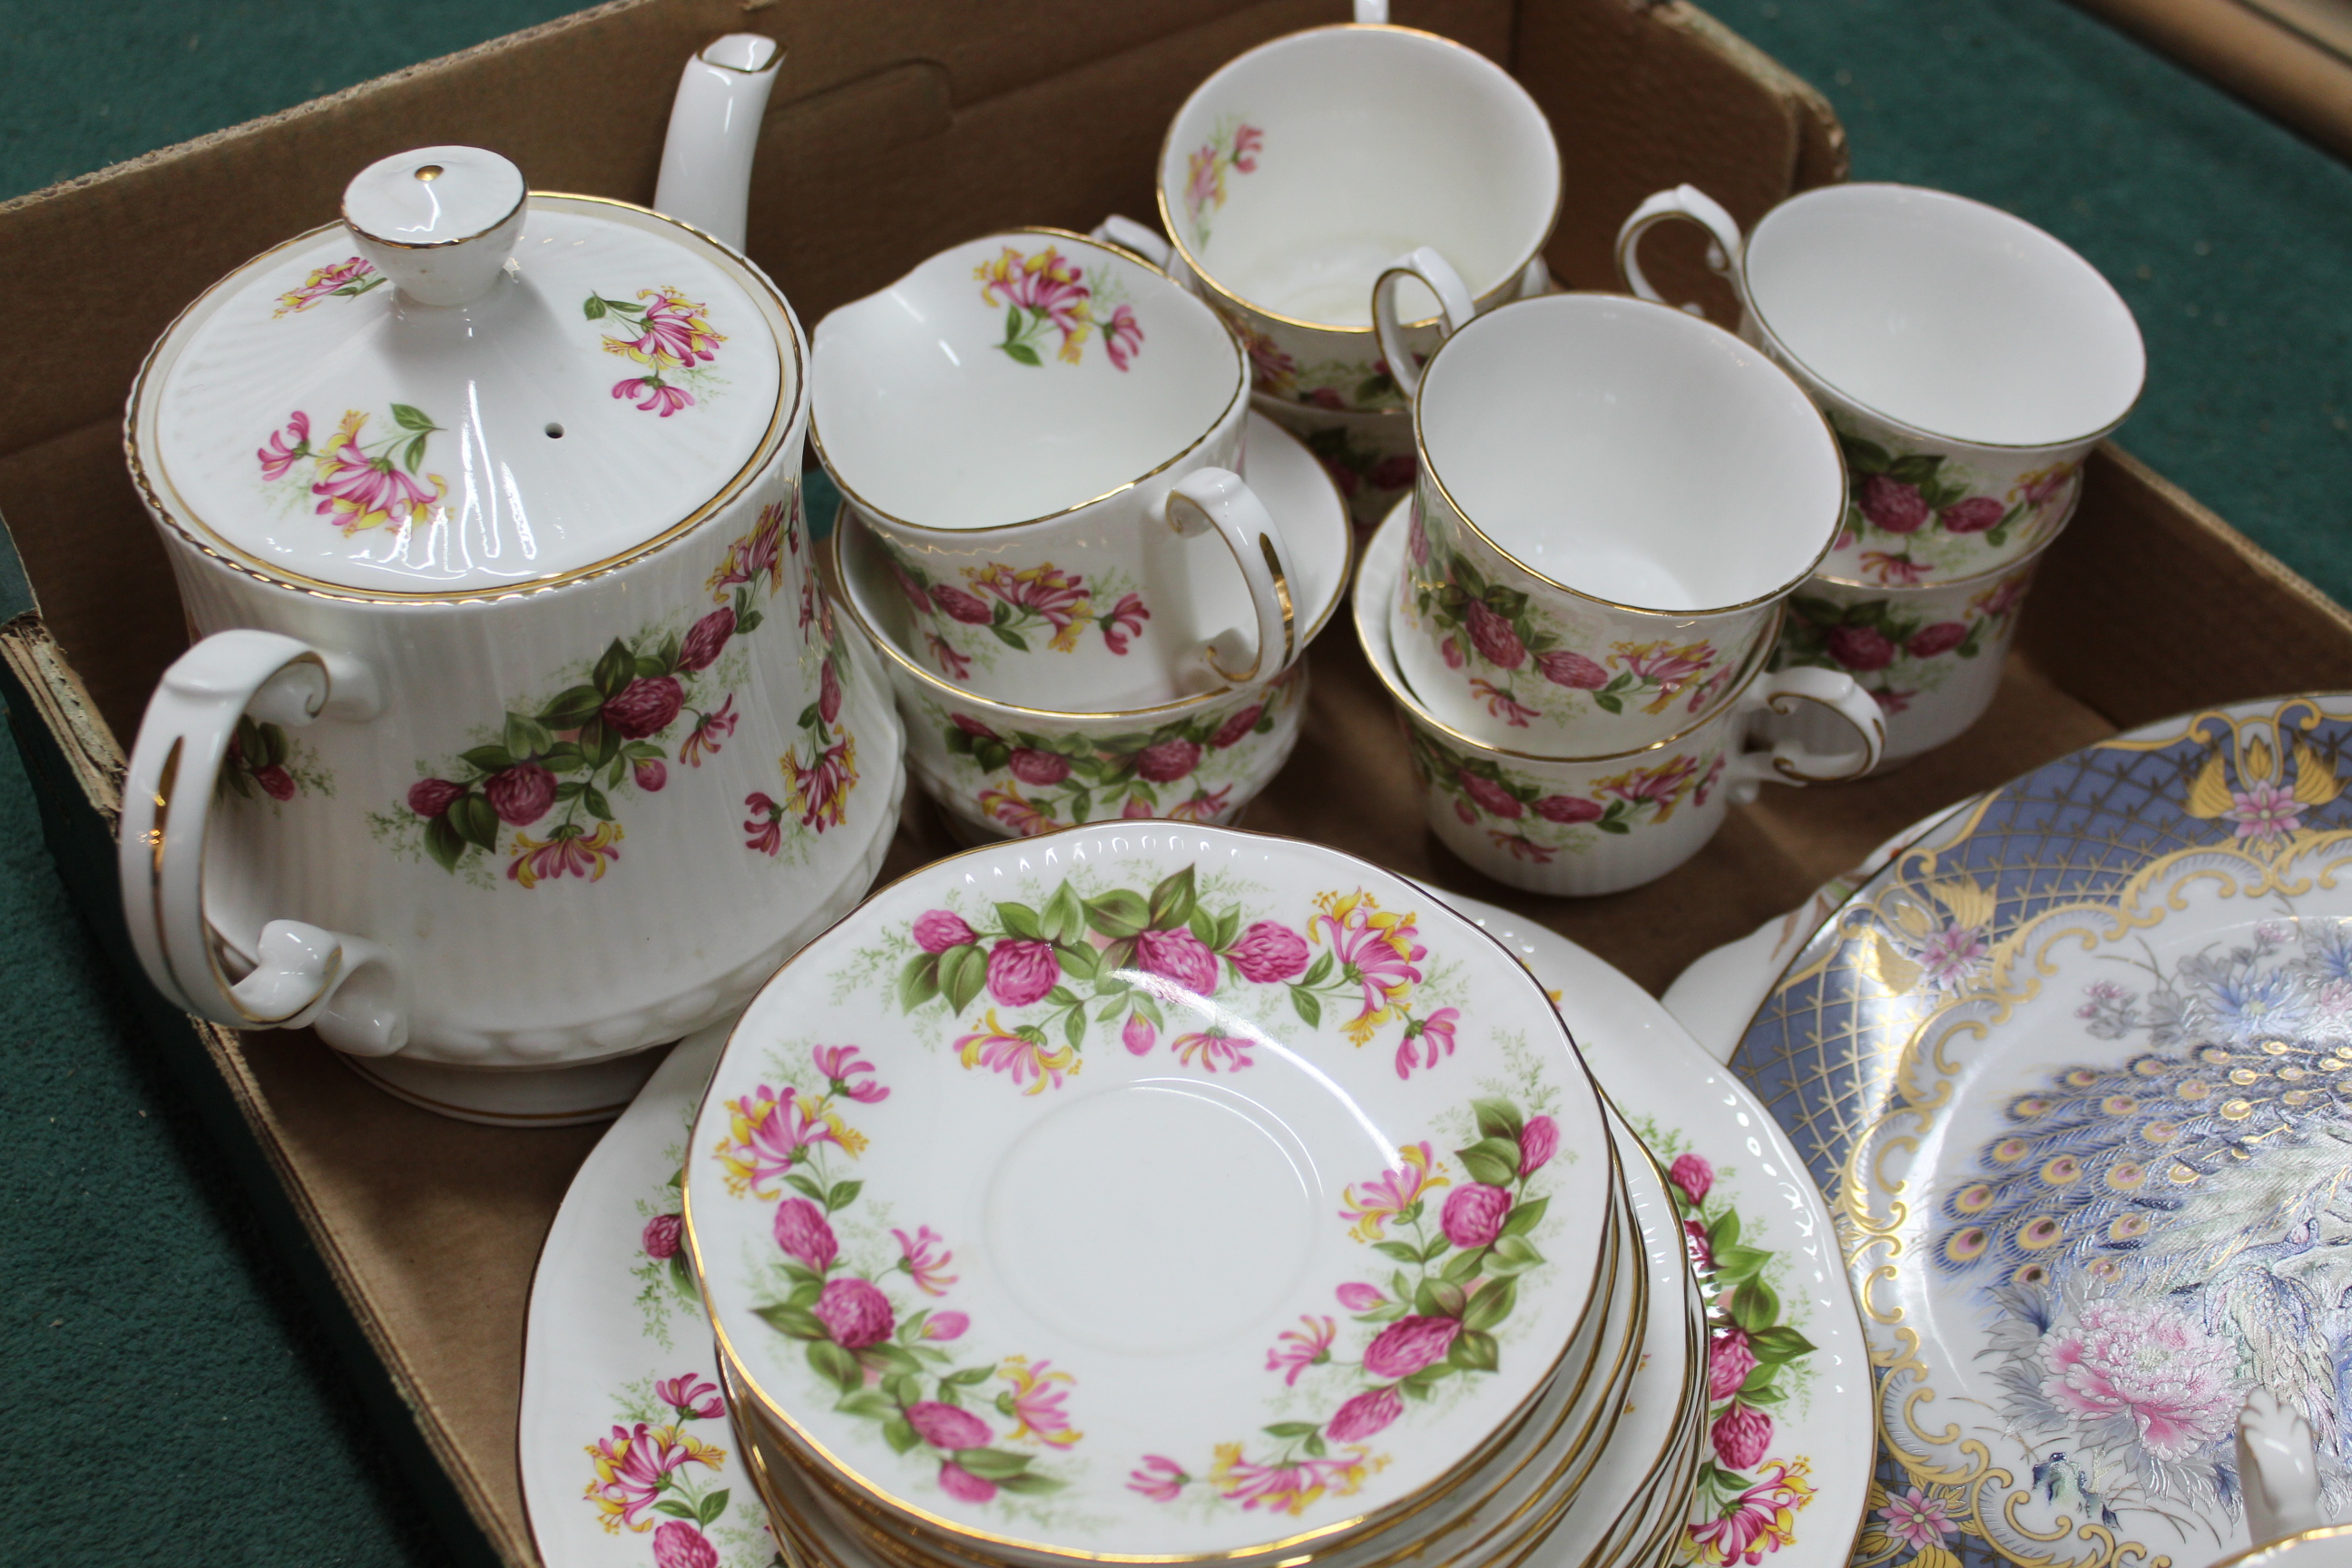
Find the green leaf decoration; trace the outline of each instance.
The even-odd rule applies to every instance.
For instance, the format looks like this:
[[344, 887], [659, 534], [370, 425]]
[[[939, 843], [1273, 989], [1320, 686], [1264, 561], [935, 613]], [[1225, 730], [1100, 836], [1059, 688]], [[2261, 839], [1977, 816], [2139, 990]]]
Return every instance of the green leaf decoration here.
[[704, 1495], [698, 1506], [698, 1522], [706, 1526], [715, 1522], [724, 1512], [731, 1497], [730, 1489], [721, 1488]]
[[1318, 1423], [1292, 1421], [1266, 1426], [1261, 1429], [1268, 1436], [1286, 1441], [1314, 1435], [1319, 1430]]
[[1886, 471], [1892, 459], [1886, 448], [1864, 438], [1849, 437], [1841, 434], [1838, 438], [1846, 458], [1848, 468], [1858, 476], [1866, 476]]
[[1465, 1328], [1454, 1341], [1442, 1365], [1465, 1372], [1493, 1372], [1499, 1366], [1499, 1349], [1492, 1335], [1476, 1329]]
[[[1130, 890], [1118, 889], [1087, 900], [1084, 907], [1087, 922], [1095, 931], [1116, 942], [1135, 937], [1150, 924], [1150, 908], [1142, 898]], [[1122, 958], [1112, 967], [1123, 967], [1126, 961]]]
[[898, 984], [898, 997], [903, 1012], [912, 1012], [940, 994], [940, 956], [929, 953], [918, 953], [902, 971]]
[[1309, 1027], [1319, 1027], [1321, 1017], [1321, 1005], [1319, 999], [1300, 984], [1292, 984], [1288, 990], [1295, 1011]]
[[821, 1298], [823, 1288], [822, 1280], [809, 1279], [797, 1285], [787, 1298], [786, 1304], [796, 1308], [810, 1309]]
[[997, 1369], [992, 1363], [959, 1370], [943, 1380], [951, 1384], [961, 1386], [974, 1386], [984, 1383], [994, 1374]]
[[[283, 729], [275, 723], [262, 723], [257, 726], [259, 752], [263, 765], [284, 765], [289, 754], [290, 748]], [[248, 755], [255, 754], [248, 749]]]
[[593, 321], [604, 319], [607, 312], [604, 303], [601, 298], [592, 294], [583, 303], [583, 314], [587, 320]]
[[986, 957], [976, 943], [964, 943], [949, 949], [940, 956], [939, 984], [949, 1001], [951, 1014], [961, 1015], [984, 987], [986, 981]]
[[635, 658], [617, 637], [600, 657], [593, 671], [593, 686], [607, 700], [624, 690], [635, 676]]
[[1474, 1248], [1458, 1254], [1441, 1272], [1441, 1279], [1454, 1284], [1465, 1284], [1484, 1265], [1486, 1260], [1485, 1249]]
[[424, 847], [433, 860], [446, 870], [454, 872], [458, 861], [467, 851], [467, 844], [446, 814], [427, 822], [424, 838]]
[[1734, 1283], [1759, 1275], [1772, 1255], [1765, 1250], [1743, 1246], [1733, 1246], [1714, 1251], [1715, 1274], [1724, 1283]]
[[882, 1428], [883, 1436], [896, 1453], [904, 1454], [922, 1445], [922, 1439], [918, 1436], [909, 1423], [900, 1417], [886, 1422]]
[[814, 1341], [825, 1341], [829, 1333], [821, 1321], [804, 1310], [779, 1304], [753, 1309], [756, 1314], [778, 1331], [793, 1338]]
[[1037, 1471], [1023, 1471], [996, 1479], [995, 1483], [1001, 1489], [1017, 1493], [1038, 1494], [1060, 1490], [1066, 1483]]
[[484, 745], [472, 748], [461, 753], [459, 759], [483, 774], [498, 773], [513, 765], [518, 759], [512, 752], [501, 745]]
[[878, 1390], [863, 1389], [845, 1396], [835, 1405], [835, 1411], [866, 1419], [880, 1421], [889, 1419], [898, 1414], [899, 1407], [887, 1395]]
[[1623, 702], [1621, 697], [1604, 692], [1595, 694], [1593, 700], [1597, 706], [1612, 714], [1622, 714], [1623, 710]]
[[1487, 1262], [1488, 1270], [1496, 1275], [1515, 1275], [1543, 1262], [1543, 1255], [1523, 1236], [1512, 1235], [1503, 1237], [1496, 1243]]
[[1042, 361], [1034, 349], [1026, 343], [1010, 342], [1000, 345], [1008, 355], [1018, 363], [1034, 367], [1042, 367]]
[[810, 1366], [821, 1375], [833, 1382], [845, 1393], [854, 1393], [864, 1384], [865, 1370], [855, 1354], [827, 1339], [810, 1342], [805, 1352]]
[[430, 417], [413, 405], [401, 403], [394, 403], [389, 405], [394, 420], [401, 428], [414, 432], [432, 432], [439, 428]]
[[1727, 1210], [1707, 1228], [1710, 1251], [1727, 1248], [1738, 1243], [1742, 1235], [1741, 1220], [1735, 1211]]
[[1934, 480], [1944, 460], [1943, 457], [1914, 454], [1895, 459], [1888, 465], [1886, 470], [1890, 477], [1899, 481], [1917, 485]]
[[1027, 1454], [991, 1447], [971, 1447], [953, 1451], [952, 1458], [957, 1465], [981, 1479], [1002, 1482], [1005, 1479], [1021, 1474], [1028, 1468], [1032, 1459]]
[[1074, 946], [1082, 942], [1087, 928], [1087, 914], [1083, 903], [1066, 881], [1047, 901], [1040, 918], [1040, 923], [1057, 943]]
[[1420, 1260], [1418, 1248], [1409, 1244], [1391, 1240], [1381, 1240], [1373, 1244], [1374, 1249], [1386, 1256], [1406, 1263], [1417, 1264]]
[[922, 1384], [919, 1376], [912, 1373], [894, 1372], [883, 1380], [882, 1387], [887, 1395], [898, 1404], [899, 1408], [919, 1402], [922, 1397]]
[[526, 715], [510, 713], [507, 717], [503, 736], [506, 750], [518, 758], [539, 755], [552, 748], [555, 743], [552, 734], [541, 724]]
[[1035, 941], [1044, 937], [1038, 913], [1023, 904], [1015, 902], [999, 902], [994, 907], [1001, 924], [1009, 935], [1025, 940]]
[[601, 820], [608, 822], [615, 819], [606, 796], [595, 786], [590, 785], [583, 789], [582, 797], [583, 803], [590, 813]]
[[1729, 1310], [1736, 1325], [1752, 1335], [1777, 1323], [1780, 1315], [1780, 1304], [1776, 1293], [1762, 1279], [1751, 1279], [1739, 1285], [1734, 1292]]
[[1490, 1280], [1469, 1300], [1462, 1314], [1465, 1331], [1489, 1330], [1507, 1317], [1516, 1303], [1516, 1285], [1513, 1279], [1505, 1278]]
[[1515, 1139], [1487, 1137], [1472, 1146], [1454, 1152], [1474, 1181], [1488, 1185], [1507, 1187], [1517, 1179], [1520, 1152]]
[[[1210, 945], [1215, 950], [1221, 952], [1232, 947], [1238, 938], [1241, 918], [1241, 909], [1237, 905], [1228, 909], [1218, 918], [1216, 938]], [[1261, 721], [1270, 723], [1270, 716]]]
[[426, 451], [427, 437], [418, 436], [407, 444], [404, 450], [403, 462], [404, 468], [412, 474], [417, 472]]
[[480, 794], [469, 792], [453, 802], [444, 816], [467, 842], [495, 853], [500, 823], [495, 811]]
[[685, 1520], [692, 1521], [698, 1519], [694, 1510], [684, 1503], [674, 1500], [667, 1500], [655, 1504], [655, 1511]]
[[1334, 956], [1327, 951], [1316, 959], [1297, 984], [1307, 986], [1318, 986], [1329, 977], [1335, 966]]
[[1776, 1325], [1749, 1333], [1749, 1347], [1759, 1362], [1777, 1363], [1790, 1361], [1814, 1352], [1818, 1348], [1798, 1331], [1784, 1325]]
[[540, 722], [552, 730], [576, 729], [598, 715], [604, 698], [594, 686], [583, 684], [569, 688], [553, 700], [537, 717]]
[[823, 1202], [829, 1212], [835, 1212], [854, 1202], [862, 1191], [863, 1182], [857, 1179], [845, 1179], [835, 1184]]
[[1179, 929], [1188, 925], [1195, 906], [1195, 879], [1193, 868], [1188, 866], [1165, 879], [1152, 890], [1149, 905], [1149, 922], [1150, 929], [1164, 931]]
[[1499, 1234], [1505, 1237], [1523, 1237], [1533, 1231], [1548, 1210], [1549, 1197], [1539, 1197], [1520, 1202], [1507, 1214]]
[[1471, 1107], [1475, 1117], [1477, 1128], [1482, 1139], [1500, 1139], [1511, 1141], [1516, 1153], [1516, 1144], [1524, 1126], [1523, 1119], [1516, 1107], [1508, 1100], [1497, 1098], [1474, 1099]]

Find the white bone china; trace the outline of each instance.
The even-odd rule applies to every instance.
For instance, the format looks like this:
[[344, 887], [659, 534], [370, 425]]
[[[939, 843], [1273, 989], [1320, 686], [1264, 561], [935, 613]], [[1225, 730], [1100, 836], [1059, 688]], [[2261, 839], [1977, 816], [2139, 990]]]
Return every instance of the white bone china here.
[[[1241, 349], [1213, 311], [1128, 252], [1061, 231], [1032, 229], [989, 235], [931, 258], [886, 289], [828, 314], [815, 332], [816, 449], [860, 519], [880, 535], [908, 575], [933, 590], [938, 636], [992, 645], [972, 688], [1004, 701], [1069, 710], [1106, 710], [1160, 703], [1281, 669], [1296, 647], [1286, 602], [1293, 562], [1280, 530], [1239, 474], [1248, 403]], [[1238, 623], [1225, 616], [1236, 576], [1248, 594]]]

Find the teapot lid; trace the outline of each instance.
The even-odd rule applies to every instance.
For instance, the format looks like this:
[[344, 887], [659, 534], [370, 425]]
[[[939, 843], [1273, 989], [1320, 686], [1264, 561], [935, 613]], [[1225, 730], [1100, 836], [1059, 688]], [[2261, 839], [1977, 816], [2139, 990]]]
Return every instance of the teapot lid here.
[[481, 149], [444, 145], [373, 163], [346, 188], [342, 222], [305, 234], [245, 264], [188, 308], [151, 353], [132, 394], [129, 434], [132, 472], [155, 512], [206, 550], [287, 584], [389, 596], [459, 597], [539, 586], [609, 569], [691, 527], [754, 480], [801, 421], [806, 404], [803, 342], [787, 302], [758, 268], [682, 223], [619, 201], [530, 192], [513, 163]]

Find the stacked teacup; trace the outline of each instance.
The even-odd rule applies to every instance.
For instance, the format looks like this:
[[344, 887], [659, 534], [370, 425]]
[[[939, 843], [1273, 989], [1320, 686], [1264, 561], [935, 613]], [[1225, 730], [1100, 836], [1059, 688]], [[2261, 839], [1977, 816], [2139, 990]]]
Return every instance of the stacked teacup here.
[[[1847, 468], [1848, 502], [1836, 545], [1793, 599], [1771, 664], [1845, 670], [1868, 689], [1887, 716], [1884, 765], [1893, 765], [1959, 735], [1989, 705], [2037, 563], [2074, 513], [2088, 451], [2129, 413], [2145, 378], [2145, 350], [2128, 307], [2096, 269], [2061, 241], [2013, 216], [1948, 193], [1869, 183], [1815, 189], [1779, 204], [1745, 236], [1722, 206], [1687, 184], [1653, 195], [1625, 222], [1618, 241], [1619, 268], [1635, 294], [1656, 300], [1635, 254], [1645, 231], [1670, 217], [1693, 219], [1711, 235], [1709, 262], [1731, 282], [1741, 309], [1739, 333], [1795, 376], [1832, 425]], [[1819, 738], [1823, 721], [1810, 715], [1776, 722], [1775, 732]]]
[[[1654, 879], [1697, 851], [1736, 802], [1766, 782], [1796, 784], [1858, 775], [1878, 763], [1883, 730], [1877, 708], [1848, 676], [1813, 668], [1764, 671], [1789, 596], [1830, 551], [1841, 526], [1845, 488], [1838, 447], [1822, 416], [1788, 374], [1727, 331], [1663, 305], [1598, 294], [1555, 294], [1482, 314], [1448, 337], [1412, 380], [1419, 483], [1367, 549], [1354, 606], [1365, 654], [1400, 706], [1429, 826], [1461, 858], [1505, 883], [1553, 894], [1602, 894]], [[1845, 751], [1827, 757], [1796, 742], [1751, 752], [1747, 733], [1759, 714], [1802, 707], [1830, 714]], [[1395, 342], [1397, 270], [1375, 285], [1374, 310], [1383, 341]]]
[[814, 447], [845, 499], [828, 549], [850, 619], [884, 657], [905, 722], [911, 773], [966, 837], [1015, 837], [1121, 816], [1229, 823], [1282, 765], [1296, 741], [1306, 689], [1305, 647], [1333, 611], [1346, 583], [1349, 528], [1338, 494], [1302, 446], [1250, 412], [1242, 346], [1206, 305], [1128, 251], [1059, 230], [994, 233], [932, 257], [889, 288], [828, 315], [814, 333]]
[[[1492, 61], [1454, 41], [1412, 29], [1357, 25], [1312, 29], [1276, 39], [1236, 58], [1201, 84], [1174, 117], [1161, 155], [1157, 197], [1167, 237], [1116, 218], [1097, 233], [1139, 250], [1194, 289], [1240, 334], [1250, 354], [1257, 408], [1307, 442], [1343, 492], [1358, 527], [1369, 531], [1412, 486], [1416, 468], [1406, 379], [1439, 341], [1441, 304], [1455, 320], [1550, 286], [1541, 256], [1557, 220], [1562, 192], [1560, 155], [1544, 114], [1522, 87]], [[1450, 288], [1408, 286], [1403, 373], [1374, 336], [1368, 285], [1398, 256], [1433, 244]]]

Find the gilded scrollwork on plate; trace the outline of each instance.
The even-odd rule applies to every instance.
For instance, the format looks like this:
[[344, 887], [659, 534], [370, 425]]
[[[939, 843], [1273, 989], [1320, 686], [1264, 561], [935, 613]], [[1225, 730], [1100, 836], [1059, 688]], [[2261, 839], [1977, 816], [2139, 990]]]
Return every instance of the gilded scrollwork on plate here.
[[2352, 1505], [2352, 697], [2318, 697], [2210, 710], [2090, 747], [1990, 794], [1890, 862], [1816, 934], [1762, 1005], [1732, 1060], [1786, 1128], [1828, 1194], [1865, 1319], [1878, 1392], [1879, 1477], [1853, 1560], [1871, 1568], [2014, 1563], [2031, 1568], [2144, 1568], [2207, 1563], [2245, 1544], [2231, 1435], [2248, 1389], [2277, 1389], [2318, 1433], [2327, 1502]]

